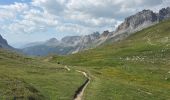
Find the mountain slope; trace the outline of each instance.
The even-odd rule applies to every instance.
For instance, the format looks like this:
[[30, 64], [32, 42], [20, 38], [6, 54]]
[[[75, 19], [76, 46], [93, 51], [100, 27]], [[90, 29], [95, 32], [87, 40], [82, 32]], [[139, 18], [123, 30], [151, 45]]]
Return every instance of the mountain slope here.
[[170, 20], [165, 20], [165, 21], [143, 30], [135, 33], [126, 39], [122, 41], [118, 41], [115, 43], [106, 46], [102, 46], [95, 49], [89, 50], [75, 54], [67, 56], [56, 56], [50, 61], [54, 62], [58, 61], [68, 65], [77, 66], [77, 68], [83, 69], [89, 72], [91, 76], [92, 81], [87, 90], [84, 97], [85, 100], [125, 100], [166, 100], [170, 99], [169, 93], [170, 93], [170, 46]]
[[9, 49], [11, 49], [9, 50], [15, 49], [9, 45], [7, 41], [8, 40], [5, 40], [0, 34], [0, 48]]

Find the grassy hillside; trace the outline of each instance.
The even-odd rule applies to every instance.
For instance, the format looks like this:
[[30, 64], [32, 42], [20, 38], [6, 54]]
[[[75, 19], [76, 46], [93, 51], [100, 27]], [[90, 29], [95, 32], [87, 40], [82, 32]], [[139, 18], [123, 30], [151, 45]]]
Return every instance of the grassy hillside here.
[[125, 40], [105, 46], [100, 47], [95, 49], [82, 52], [77, 54], [66, 56], [61, 57], [57, 56], [53, 57], [52, 62], [60, 62], [64, 64], [75, 66], [80, 66], [76, 68], [87, 70], [92, 77], [92, 81], [88, 87], [85, 94], [84, 99], [87, 100], [170, 100], [170, 94], [169, 96], [170, 90], [170, 20], [166, 20], [158, 24], [143, 30], [134, 34]]
[[26, 57], [0, 49], [0, 100], [72, 100], [73, 97], [75, 92], [79, 86], [83, 83], [85, 79], [81, 74], [76, 72], [72, 70], [71, 71], [67, 71], [63, 66], [55, 64], [48, 63], [34, 58]]

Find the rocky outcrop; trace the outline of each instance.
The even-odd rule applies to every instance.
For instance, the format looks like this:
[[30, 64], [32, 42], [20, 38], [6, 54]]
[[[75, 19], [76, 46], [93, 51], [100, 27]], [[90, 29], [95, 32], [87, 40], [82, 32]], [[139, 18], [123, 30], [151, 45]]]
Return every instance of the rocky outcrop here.
[[52, 38], [48, 40], [45, 42], [46, 45], [51, 46], [56, 46], [60, 44], [60, 41], [55, 38]]
[[168, 8], [164, 8], [159, 11], [159, 21], [163, 21], [162, 20], [170, 18], [170, 7], [166, 7]]
[[158, 16], [157, 14], [150, 10], [144, 10], [132, 16], [126, 18], [124, 22], [120, 25], [118, 27], [116, 30], [116, 32], [125, 31], [130, 32], [135, 29], [143, 25], [152, 24], [150, 23], [157, 22]]
[[86, 35], [83, 37], [82, 37], [81, 41], [82, 39], [82, 43], [87, 44], [91, 43], [96, 40], [99, 39], [100, 35], [98, 32], [94, 32], [93, 34], [87, 35]]
[[117, 28], [115, 33], [126, 32], [132, 32], [139, 31], [139, 30], [154, 24], [159, 22], [160, 21], [170, 18], [170, 7], [166, 7], [168, 8], [164, 8], [159, 11], [159, 13], [156, 13], [150, 10], [144, 10], [140, 12], [136, 13], [136, 14], [126, 18], [124, 22], [120, 25], [117, 27], [119, 28]]
[[8, 44], [7, 40], [5, 40], [0, 34], [0, 48], [8, 49], [12, 49], [10, 50], [14, 49]]
[[69, 36], [65, 37], [61, 39], [61, 43], [62, 43], [67, 46], [74, 46], [78, 44], [81, 40], [81, 36]]
[[0, 44], [3, 45], [8, 45], [7, 41], [0, 35]]
[[100, 36], [101, 37], [106, 37], [111, 33], [107, 30], [103, 32]]

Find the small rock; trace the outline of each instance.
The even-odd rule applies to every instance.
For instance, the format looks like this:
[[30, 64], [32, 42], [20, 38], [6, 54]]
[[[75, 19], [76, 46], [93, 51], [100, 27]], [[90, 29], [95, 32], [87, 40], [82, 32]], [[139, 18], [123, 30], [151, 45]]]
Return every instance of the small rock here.
[[167, 73], [170, 74], [170, 71]]
[[168, 80], [167, 76], [165, 79], [166, 80]]

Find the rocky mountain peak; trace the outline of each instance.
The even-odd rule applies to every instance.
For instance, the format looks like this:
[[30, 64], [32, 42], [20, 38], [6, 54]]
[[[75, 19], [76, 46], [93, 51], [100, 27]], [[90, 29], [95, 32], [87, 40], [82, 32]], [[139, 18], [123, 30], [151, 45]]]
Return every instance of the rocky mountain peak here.
[[9, 45], [7, 41], [8, 40], [5, 40], [0, 34], [0, 48], [3, 48], [13, 50], [15, 49]]
[[100, 33], [99, 32], [95, 32], [89, 35], [85, 35], [84, 38], [88, 38], [90, 42], [91, 41], [98, 39], [100, 37]]
[[55, 38], [50, 38], [52, 39], [47, 40], [47, 42], [52, 43], [54, 43], [55, 41], [55, 43], [58, 42], [60, 42]]
[[0, 45], [8, 45], [7, 41], [0, 35]]
[[101, 34], [101, 37], [106, 37], [111, 33], [107, 30], [105, 31]]
[[118, 27], [116, 31], [117, 32], [121, 31], [122, 30], [126, 30], [127, 29], [132, 30], [138, 27], [143, 24], [147, 23], [151, 23], [157, 21], [157, 14], [150, 10], [144, 10], [140, 12], [139, 12], [136, 14], [126, 18], [124, 22], [120, 25]]
[[94, 32], [93, 34], [89, 34], [92, 36], [97, 37], [101, 34], [99, 32]]
[[166, 7], [168, 8], [164, 8], [159, 11], [159, 21], [161, 21], [165, 19], [170, 18], [170, 7]]
[[56, 46], [61, 42], [55, 38], [52, 38], [48, 40], [45, 42], [45, 45], [52, 46]]
[[143, 28], [147, 27], [151, 25], [153, 25], [153, 23], [156, 23], [163, 20], [170, 18], [170, 7], [166, 7], [168, 8], [164, 8], [159, 11], [159, 13], [156, 13], [150, 10], [144, 10], [140, 12], [136, 13], [136, 14], [126, 18], [124, 22], [120, 25], [118, 27], [116, 30], [116, 32], [134, 32], [134, 30], [139, 30]]
[[63, 38], [62, 38], [61, 42], [67, 44], [75, 44], [75, 42], [80, 41], [81, 37], [82, 36], [68, 36]]

